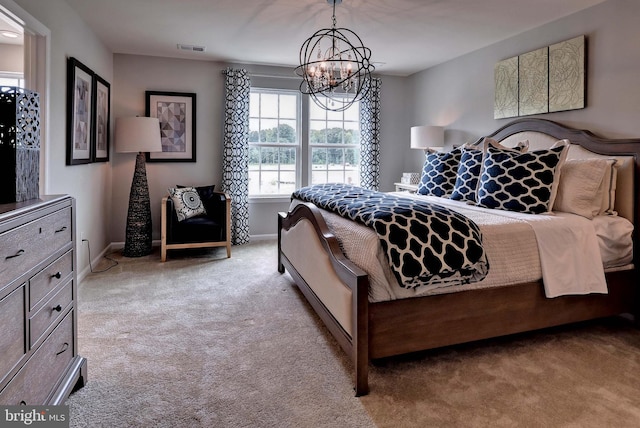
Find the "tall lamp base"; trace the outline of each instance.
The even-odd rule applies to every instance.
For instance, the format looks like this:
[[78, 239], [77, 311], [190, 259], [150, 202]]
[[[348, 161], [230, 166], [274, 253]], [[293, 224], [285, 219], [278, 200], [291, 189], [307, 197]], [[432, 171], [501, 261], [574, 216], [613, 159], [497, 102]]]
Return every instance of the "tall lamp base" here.
[[145, 154], [141, 152], [137, 154], [134, 174], [130, 192], [129, 204], [126, 225], [126, 234], [124, 250], [122, 254], [126, 257], [140, 257], [150, 254], [152, 250], [152, 227], [150, 201], [146, 172], [145, 159]]

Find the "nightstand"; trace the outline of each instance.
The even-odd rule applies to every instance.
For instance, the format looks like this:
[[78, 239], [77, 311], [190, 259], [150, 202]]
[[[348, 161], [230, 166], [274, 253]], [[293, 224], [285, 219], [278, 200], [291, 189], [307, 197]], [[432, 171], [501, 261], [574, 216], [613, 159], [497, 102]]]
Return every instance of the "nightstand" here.
[[399, 183], [394, 183], [396, 190], [396, 192], [403, 192], [416, 193], [419, 185], [415, 184]]

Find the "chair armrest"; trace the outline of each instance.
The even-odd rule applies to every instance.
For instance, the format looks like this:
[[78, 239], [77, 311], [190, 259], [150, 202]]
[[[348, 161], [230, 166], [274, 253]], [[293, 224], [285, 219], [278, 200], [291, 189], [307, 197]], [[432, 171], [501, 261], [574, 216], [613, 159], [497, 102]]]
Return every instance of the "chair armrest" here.
[[222, 225], [227, 225], [227, 206], [230, 199], [226, 193], [222, 192], [213, 192], [213, 196], [207, 200], [203, 202], [205, 208], [207, 212], [207, 216], [211, 218], [218, 223]]
[[179, 223], [175, 210], [174, 206], [173, 201], [170, 196], [165, 196], [162, 200], [162, 207], [164, 216], [165, 224], [163, 223], [164, 231], [160, 231], [165, 233], [167, 240], [171, 240], [173, 236], [172, 231], [174, 230], [174, 226]]

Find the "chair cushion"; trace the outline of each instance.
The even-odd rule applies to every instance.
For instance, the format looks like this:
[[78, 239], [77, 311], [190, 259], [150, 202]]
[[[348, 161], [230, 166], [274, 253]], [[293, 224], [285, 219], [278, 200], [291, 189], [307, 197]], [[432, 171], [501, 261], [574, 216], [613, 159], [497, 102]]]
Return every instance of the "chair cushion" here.
[[173, 225], [172, 230], [167, 235], [167, 243], [171, 244], [176, 243], [189, 243], [206, 242], [223, 241], [223, 225], [208, 217], [204, 216], [199, 216], [187, 219]]

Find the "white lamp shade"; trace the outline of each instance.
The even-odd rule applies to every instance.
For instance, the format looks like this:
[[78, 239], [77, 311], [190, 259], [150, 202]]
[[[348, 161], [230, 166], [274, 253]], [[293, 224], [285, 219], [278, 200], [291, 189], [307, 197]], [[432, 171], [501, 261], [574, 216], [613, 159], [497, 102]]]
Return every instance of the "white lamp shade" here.
[[159, 121], [157, 118], [145, 117], [122, 117], [116, 119], [115, 134], [115, 140], [116, 152], [126, 153], [127, 152], [162, 152]]
[[444, 128], [439, 126], [415, 126], [411, 128], [411, 148], [416, 149], [439, 148], [444, 146]]

